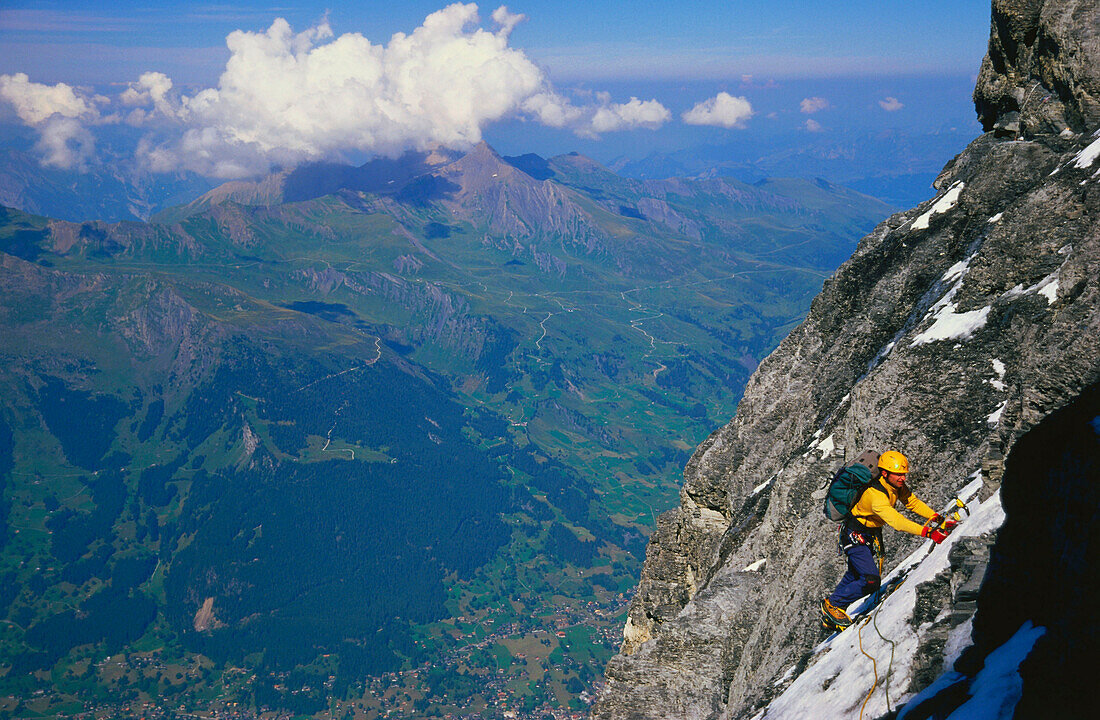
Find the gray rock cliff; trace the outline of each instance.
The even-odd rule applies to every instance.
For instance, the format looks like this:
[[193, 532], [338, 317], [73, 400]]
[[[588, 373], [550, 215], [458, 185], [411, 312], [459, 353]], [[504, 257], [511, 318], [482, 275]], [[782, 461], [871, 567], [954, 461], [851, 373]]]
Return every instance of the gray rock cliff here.
[[1097, 20], [1095, 3], [1087, 0], [994, 0], [992, 4], [992, 24], [988, 51], [983, 61], [974, 95], [977, 112], [985, 130], [1018, 137], [1063, 132], [1087, 132], [1095, 129], [1100, 122], [1100, 82], [1096, 70], [1096, 61], [1100, 54], [1100, 24]]
[[[938, 197], [888, 219], [867, 236], [816, 298], [805, 321], [760, 366], [750, 380], [735, 418], [700, 445], [686, 467], [679, 506], [659, 517], [624, 633], [623, 649], [606, 667], [607, 683], [593, 710], [593, 718], [749, 718], [767, 703], [785, 669], [801, 664], [819, 637], [817, 605], [843, 571], [834, 526], [820, 514], [822, 490], [833, 469], [866, 449], [900, 448], [912, 460], [911, 485], [933, 507], [943, 505], [972, 474], [995, 467], [1021, 436], [1100, 379], [1100, 144], [1095, 133], [1100, 125], [1100, 3], [1067, 0], [993, 3], [993, 32], [974, 96], [986, 132], [949, 163], [936, 182]], [[889, 565], [915, 548], [919, 539], [887, 530]]]

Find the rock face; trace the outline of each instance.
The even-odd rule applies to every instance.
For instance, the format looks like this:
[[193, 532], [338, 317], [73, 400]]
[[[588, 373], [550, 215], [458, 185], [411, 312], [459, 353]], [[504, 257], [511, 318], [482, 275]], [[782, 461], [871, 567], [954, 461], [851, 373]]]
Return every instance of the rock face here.
[[[937, 180], [938, 198], [887, 220], [861, 241], [853, 257], [826, 283], [805, 320], [759, 368], [750, 380], [735, 419], [703, 442], [687, 465], [680, 506], [660, 517], [650, 542], [641, 580], [629, 613], [622, 650], [607, 666], [607, 684], [593, 711], [593, 718], [749, 718], [777, 692], [772, 685], [818, 641], [817, 605], [843, 572], [834, 526], [821, 515], [821, 493], [834, 468], [865, 450], [901, 449], [912, 458], [912, 488], [933, 507], [941, 506], [977, 471], [994, 471], [1021, 436], [1100, 378], [1100, 142], [1097, 138], [1100, 77], [1100, 7], [1097, 2], [1059, 2], [994, 2], [993, 34], [974, 97], [987, 130], [950, 163]], [[914, 548], [918, 539], [886, 530], [890, 564]], [[964, 588], [953, 611], [968, 607], [976, 588]], [[1017, 94], [1031, 87], [1048, 99], [1040, 103]]]
[[1100, 81], [1096, 69], [1096, 60], [1100, 55], [1100, 29], [1095, 2], [1087, 0], [993, 0], [992, 23], [988, 53], [983, 61], [974, 95], [978, 115], [985, 129], [1002, 135], [1029, 137], [1038, 134], [1092, 131], [1100, 122]]

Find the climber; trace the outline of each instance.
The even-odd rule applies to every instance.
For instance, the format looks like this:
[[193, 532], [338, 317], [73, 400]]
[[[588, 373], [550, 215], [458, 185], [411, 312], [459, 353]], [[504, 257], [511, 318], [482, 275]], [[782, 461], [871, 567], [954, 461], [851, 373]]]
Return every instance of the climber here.
[[[905, 482], [908, 469], [908, 460], [902, 453], [891, 450], [878, 457], [878, 475], [867, 487], [851, 509], [840, 529], [840, 546], [847, 556], [847, 571], [832, 594], [821, 602], [824, 625], [842, 630], [853, 622], [844, 609], [853, 602], [876, 591], [880, 587], [884, 552], [882, 537], [882, 525], [887, 524], [897, 530], [929, 538], [936, 544], [942, 542], [956, 525], [955, 521], [943, 519], [910, 491]], [[909, 511], [929, 520], [922, 526], [902, 516], [894, 507], [900, 500]]]

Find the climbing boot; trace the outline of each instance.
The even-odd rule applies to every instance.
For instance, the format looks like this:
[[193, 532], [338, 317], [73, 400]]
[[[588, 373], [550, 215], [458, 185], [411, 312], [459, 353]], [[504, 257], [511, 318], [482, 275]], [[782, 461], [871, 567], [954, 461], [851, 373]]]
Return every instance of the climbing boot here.
[[833, 628], [837, 630], [842, 630], [848, 627], [852, 624], [852, 620], [842, 609], [835, 606], [826, 598], [821, 602], [822, 624], [828, 628]]

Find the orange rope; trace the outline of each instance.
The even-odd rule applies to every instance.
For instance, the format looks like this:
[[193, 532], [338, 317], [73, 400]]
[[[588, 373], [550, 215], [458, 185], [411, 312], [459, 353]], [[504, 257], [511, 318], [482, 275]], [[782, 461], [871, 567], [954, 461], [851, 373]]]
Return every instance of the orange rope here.
[[865, 652], [862, 647], [862, 640], [861, 636], [862, 628], [866, 623], [866, 618], [859, 623], [857, 630], [857, 638], [860, 652], [871, 660], [874, 676], [874, 683], [867, 695], [860, 710], [859, 720], [862, 720], [866, 705], [872, 695], [878, 684], [877, 669], [877, 663], [874, 657]]

